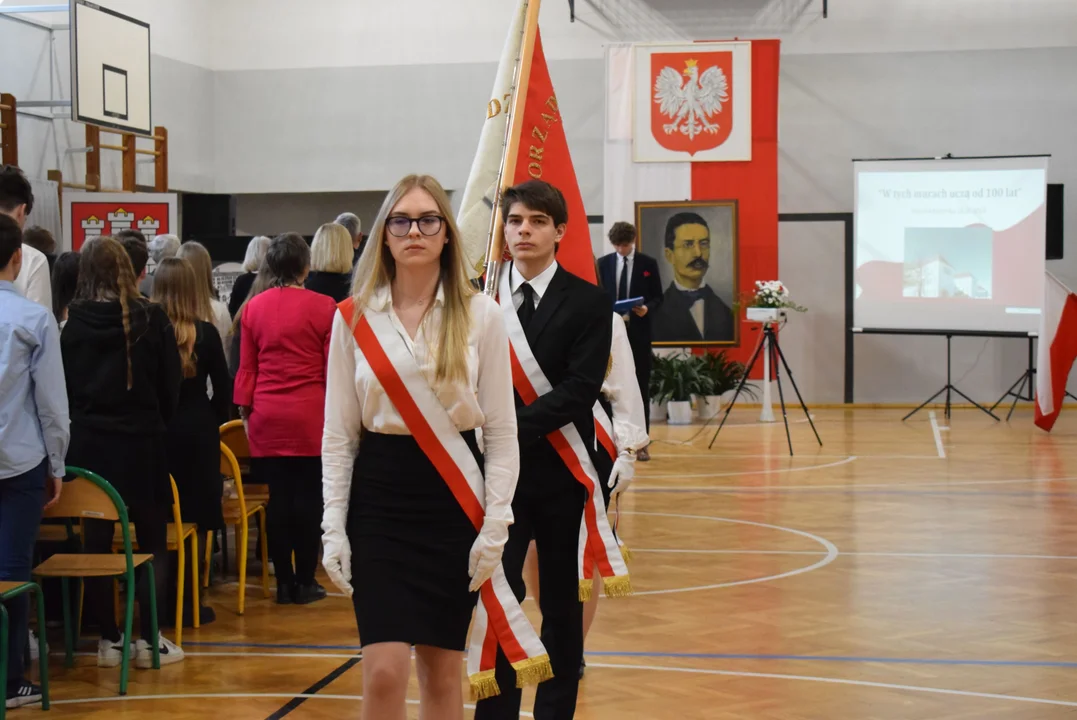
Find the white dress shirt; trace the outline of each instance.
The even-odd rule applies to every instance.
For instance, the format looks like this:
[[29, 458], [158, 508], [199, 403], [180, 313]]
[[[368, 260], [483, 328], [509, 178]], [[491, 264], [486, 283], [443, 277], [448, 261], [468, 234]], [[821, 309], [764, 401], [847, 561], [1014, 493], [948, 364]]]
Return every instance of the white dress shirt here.
[[632, 350], [623, 319], [614, 312], [611, 353], [612, 359], [612, 366], [602, 386], [602, 393], [610, 403], [612, 411], [613, 441], [618, 454], [628, 449], [638, 450], [647, 446], [649, 441], [646, 429], [645, 410], [637, 379]]
[[616, 257], [616, 270], [614, 290], [618, 300], [622, 299], [619, 295], [619, 291], [622, 274], [626, 268], [625, 259], [627, 257], [628, 284], [627, 289], [628, 294], [625, 299], [631, 296], [631, 285], [632, 271], [634, 267], [635, 249], [627, 256], [622, 256], [618, 253], [614, 253]]
[[47, 258], [42, 252], [26, 244], [22, 244], [22, 265], [18, 276], [14, 283], [15, 289], [25, 297], [46, 307], [52, 311], [51, 281]]
[[533, 290], [535, 308], [537, 308], [542, 298], [548, 289], [550, 283], [559, 265], [555, 260], [551, 265], [529, 281], [522, 276], [514, 264], [510, 268], [510, 286], [514, 306], [518, 311], [523, 302], [523, 292], [519, 289], [525, 282], [529, 283]]
[[[436, 357], [444, 295], [440, 286], [434, 302], [412, 340], [393, 309], [390, 288], [377, 290], [370, 301], [367, 312], [385, 313], [415, 359], [421, 372], [460, 432], [479, 429], [485, 461], [486, 516], [512, 522], [511, 504], [519, 473], [519, 450], [508, 340], [501, 309], [492, 298], [478, 293], [470, 298], [471, 329], [469, 333], [466, 384], [436, 381]], [[334, 319], [328, 359], [325, 414], [322, 448], [324, 507], [347, 508], [361, 429], [386, 434], [406, 435], [411, 433], [374, 374], [353, 337], [350, 319], [337, 312]]]
[[[704, 333], [705, 322], [704, 311], [704, 300], [701, 298], [693, 302], [690, 308], [691, 315], [702, 337]], [[680, 284], [674, 279], [673, 284], [679, 290], [686, 292], [691, 292], [692, 288], [686, 288]], [[698, 289], [701, 290], [707, 286], [705, 281], [700, 284]]]

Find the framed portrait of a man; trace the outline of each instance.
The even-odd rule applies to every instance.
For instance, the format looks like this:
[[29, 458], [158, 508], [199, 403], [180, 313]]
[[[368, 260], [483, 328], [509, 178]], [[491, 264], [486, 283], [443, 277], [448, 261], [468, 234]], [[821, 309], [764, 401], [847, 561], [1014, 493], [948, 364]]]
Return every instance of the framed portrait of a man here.
[[659, 346], [733, 346], [739, 343], [739, 323], [735, 314], [737, 284], [737, 200], [715, 200], [710, 201], [656, 202], [637, 202], [635, 207], [639, 251], [658, 259], [661, 278], [669, 278], [652, 323], [653, 332], [652, 345]]

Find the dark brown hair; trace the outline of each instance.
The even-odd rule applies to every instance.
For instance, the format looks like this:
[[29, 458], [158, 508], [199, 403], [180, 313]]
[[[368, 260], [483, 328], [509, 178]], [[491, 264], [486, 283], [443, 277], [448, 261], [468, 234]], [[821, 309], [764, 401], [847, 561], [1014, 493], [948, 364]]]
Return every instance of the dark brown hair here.
[[636, 231], [635, 226], [628, 222], [620, 221], [614, 223], [609, 232], [608, 236], [611, 243], [616, 246], [635, 242], [636, 238]]
[[142, 232], [132, 229], [126, 229], [115, 233], [114, 237], [121, 243], [130, 258], [136, 280], [141, 275], [147, 264], [149, 256], [148, 244]]
[[274, 277], [273, 285], [279, 287], [291, 284], [296, 284], [310, 265], [311, 251], [303, 237], [297, 233], [290, 232], [282, 234], [273, 239], [266, 251], [265, 262]]
[[140, 295], [130, 258], [121, 243], [112, 236], [102, 236], [90, 240], [83, 245], [80, 254], [79, 275], [74, 301], [119, 301], [122, 311], [122, 319], [126, 345], [127, 367], [127, 390], [132, 389], [133, 375], [131, 364], [131, 313], [132, 305], [139, 309], [145, 309], [145, 302]]
[[18, 224], [15, 220], [6, 215], [0, 214], [0, 269], [7, 268], [16, 252], [21, 249], [23, 233]]
[[561, 191], [554, 186], [544, 181], [538, 180], [530, 180], [523, 183], [504, 189], [501, 200], [502, 217], [507, 217], [513, 204], [520, 203], [530, 210], [544, 213], [550, 216], [556, 226], [565, 225], [568, 220], [567, 204]]
[[44, 228], [39, 226], [33, 226], [23, 230], [23, 243], [29, 245], [47, 255], [55, 253], [56, 248], [56, 242], [51, 232]]
[[31, 213], [34, 203], [34, 198], [31, 185], [23, 172], [16, 165], [2, 165], [0, 169], [0, 211], [7, 213], [13, 211], [20, 205], [25, 205], [26, 216]]

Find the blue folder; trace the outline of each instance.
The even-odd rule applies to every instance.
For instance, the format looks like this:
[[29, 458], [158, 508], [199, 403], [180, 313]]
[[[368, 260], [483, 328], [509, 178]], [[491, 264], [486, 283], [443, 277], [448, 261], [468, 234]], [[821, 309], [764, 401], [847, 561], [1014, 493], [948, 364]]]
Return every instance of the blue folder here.
[[614, 304], [614, 311], [618, 314], [624, 314], [628, 312], [633, 308], [644, 304], [644, 298], [640, 296], [619, 301]]

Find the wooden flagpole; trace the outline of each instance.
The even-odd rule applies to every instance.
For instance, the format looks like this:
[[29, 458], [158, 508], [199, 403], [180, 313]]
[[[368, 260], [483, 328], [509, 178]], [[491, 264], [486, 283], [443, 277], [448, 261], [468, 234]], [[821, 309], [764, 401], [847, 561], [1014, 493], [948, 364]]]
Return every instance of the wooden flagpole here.
[[492, 217], [492, 230], [487, 248], [484, 293], [493, 296], [497, 294], [499, 277], [504, 249], [504, 226], [500, 203], [503, 191], [512, 184], [518, 153], [533, 56], [538, 29], [539, 12], [541, 0], [529, 0], [512, 93], [513, 97], [507, 130], [505, 148], [499, 175], [497, 195], [495, 199]]

